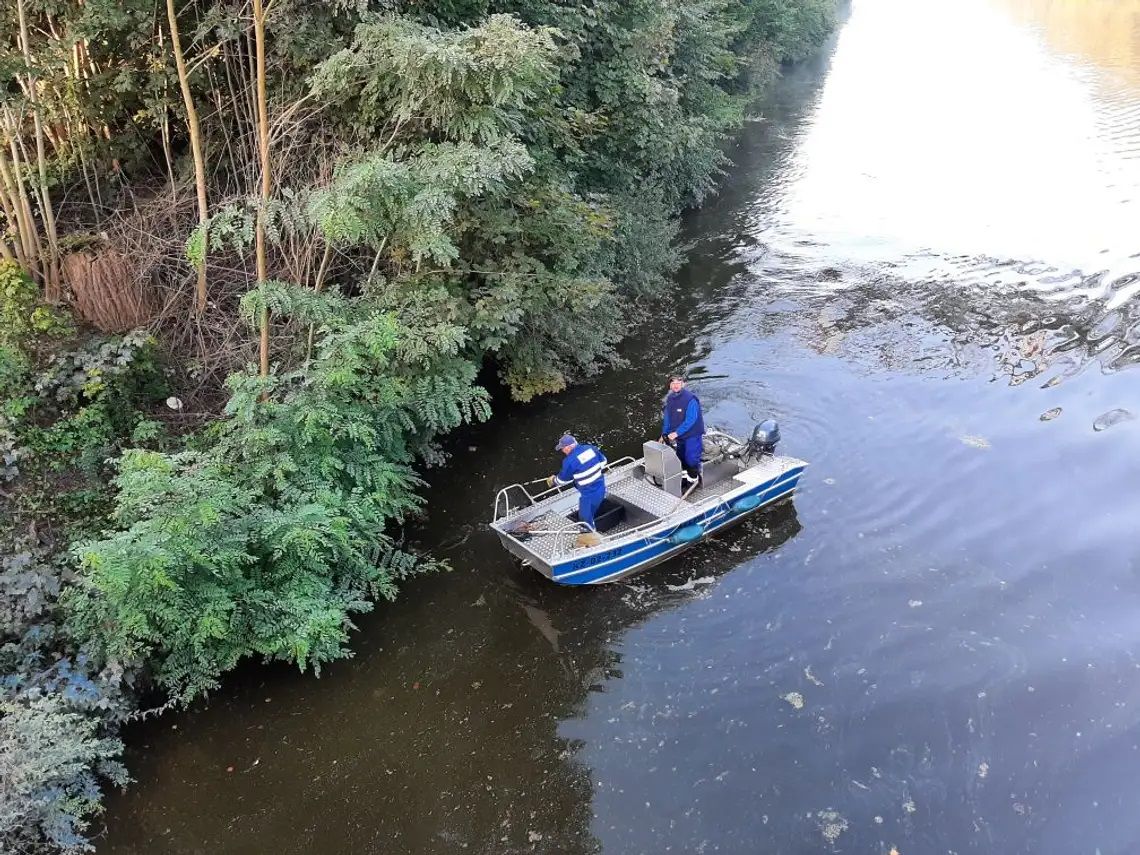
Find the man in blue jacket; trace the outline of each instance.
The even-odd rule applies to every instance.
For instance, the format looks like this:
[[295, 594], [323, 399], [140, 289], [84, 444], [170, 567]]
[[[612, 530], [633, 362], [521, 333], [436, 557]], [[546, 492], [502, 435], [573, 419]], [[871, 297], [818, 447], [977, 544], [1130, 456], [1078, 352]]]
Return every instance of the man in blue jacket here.
[[582, 532], [577, 541], [577, 546], [592, 546], [602, 542], [595, 530], [595, 519], [597, 511], [606, 495], [604, 471], [607, 461], [600, 449], [590, 444], [579, 444], [572, 435], [566, 434], [561, 437], [555, 448], [564, 454], [565, 458], [559, 474], [547, 477], [547, 484], [552, 487], [556, 485], [564, 486], [573, 483], [579, 493], [579, 519], [588, 526], [588, 531]]
[[673, 375], [670, 379], [670, 390], [664, 402], [662, 441], [668, 441], [674, 446], [685, 472], [686, 488], [700, 479], [704, 426], [701, 404], [697, 396], [686, 388], [685, 379], [679, 375]]

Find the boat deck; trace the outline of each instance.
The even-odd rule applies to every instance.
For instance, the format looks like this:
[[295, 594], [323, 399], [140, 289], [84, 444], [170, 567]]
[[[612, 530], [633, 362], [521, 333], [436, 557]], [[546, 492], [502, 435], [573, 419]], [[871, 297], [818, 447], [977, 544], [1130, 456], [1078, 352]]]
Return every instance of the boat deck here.
[[631, 473], [628, 477], [607, 484], [607, 494], [617, 498], [642, 510], [654, 517], [661, 518], [667, 516], [685, 505], [689, 501], [669, 494], [658, 487]]
[[[607, 478], [607, 494], [660, 519], [685, 510], [711, 497], [719, 497], [742, 484], [734, 478], [728, 478], [714, 484], [696, 489], [684, 499], [669, 495], [659, 488], [645, 481], [633, 468], [620, 470]], [[526, 548], [548, 561], [574, 550], [580, 527], [565, 515], [551, 509], [531, 519], [529, 527], [536, 530], [553, 531], [558, 533], [533, 536], [525, 541]], [[635, 521], [625, 521], [605, 532], [603, 542], [615, 540], [641, 524]]]

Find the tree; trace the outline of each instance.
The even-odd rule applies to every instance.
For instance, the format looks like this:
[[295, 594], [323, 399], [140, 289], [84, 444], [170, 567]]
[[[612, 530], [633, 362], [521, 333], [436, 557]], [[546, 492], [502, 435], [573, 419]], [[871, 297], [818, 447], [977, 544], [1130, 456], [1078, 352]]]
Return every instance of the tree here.
[[176, 63], [178, 79], [187, 120], [187, 126], [193, 158], [198, 209], [198, 230], [202, 243], [195, 266], [197, 271], [196, 310], [199, 315], [205, 312], [207, 300], [206, 250], [204, 233], [209, 219], [207, 195], [207, 182], [201, 130], [183, 51], [175, 5], [175, 0], [166, 0], [166, 6], [172, 53]]

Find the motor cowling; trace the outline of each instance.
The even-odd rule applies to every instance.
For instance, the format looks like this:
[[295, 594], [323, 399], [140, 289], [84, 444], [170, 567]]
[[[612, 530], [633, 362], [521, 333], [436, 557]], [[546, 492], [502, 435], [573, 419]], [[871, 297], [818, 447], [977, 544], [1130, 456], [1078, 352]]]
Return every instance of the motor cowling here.
[[749, 443], [749, 448], [754, 454], [761, 455], [765, 454], [772, 455], [780, 439], [780, 432], [778, 424], [774, 419], [768, 419], [756, 425], [752, 433]]

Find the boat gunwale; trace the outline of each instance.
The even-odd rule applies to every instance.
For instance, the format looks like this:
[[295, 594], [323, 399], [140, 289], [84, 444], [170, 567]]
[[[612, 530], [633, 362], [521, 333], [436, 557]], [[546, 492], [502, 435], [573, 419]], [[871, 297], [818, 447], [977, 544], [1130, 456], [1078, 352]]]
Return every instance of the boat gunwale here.
[[[566, 581], [567, 577], [548, 577], [553, 582], [569, 587], [580, 587], [618, 582], [634, 574], [650, 568], [666, 561], [697, 545], [703, 538], [691, 542], [678, 544], [674, 548], [627, 568], [601, 577], [582, 582]], [[715, 525], [706, 530], [705, 535], [716, 533], [742, 522], [748, 517], [783, 500], [790, 499], [798, 486], [794, 484], [748, 511], [729, 515]]]

